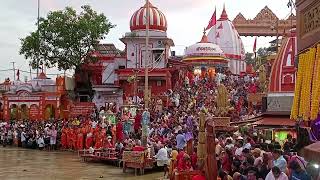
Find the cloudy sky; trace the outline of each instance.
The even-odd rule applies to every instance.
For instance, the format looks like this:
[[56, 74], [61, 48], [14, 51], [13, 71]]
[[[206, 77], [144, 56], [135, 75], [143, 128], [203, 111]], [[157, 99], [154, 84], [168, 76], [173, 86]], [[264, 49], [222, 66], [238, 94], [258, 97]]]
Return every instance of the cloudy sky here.
[[[156, 6], [165, 14], [168, 21], [168, 36], [172, 38], [177, 46], [172, 49], [181, 54], [186, 46], [193, 44], [201, 39], [203, 29], [207, 24], [214, 10], [215, 6], [217, 7], [217, 15], [219, 18], [224, 2], [230, 19], [233, 19], [240, 11], [247, 18], [254, 18], [257, 13], [266, 5], [280, 18], [286, 18], [290, 13], [290, 9], [286, 8], [288, 0], [151, 0], [152, 4]], [[12, 67], [11, 61], [16, 62], [16, 68], [23, 70], [28, 70], [28, 60], [25, 60], [24, 57], [19, 55], [20, 42], [20, 38], [27, 36], [30, 32], [35, 30], [35, 26], [37, 15], [37, 0], [1, 0], [0, 15], [0, 83], [6, 77], [13, 77], [13, 71], [2, 71]], [[129, 31], [129, 21], [132, 14], [140, 7], [144, 4], [145, 0], [40, 0], [41, 4], [40, 16], [44, 16], [50, 11], [62, 9], [68, 5], [78, 10], [80, 9], [81, 5], [88, 4], [92, 6], [97, 11], [106, 15], [112, 23], [117, 25], [108, 35], [105, 41], [109, 43], [113, 43], [120, 49], [124, 49], [124, 45], [119, 40], [120, 37]], [[254, 37], [243, 37], [244, 44], [246, 51], [252, 51]], [[271, 38], [258, 38], [257, 47], [267, 46]], [[51, 69], [46, 73], [57, 73], [55, 69]], [[26, 73], [21, 73], [21, 80], [23, 76], [30, 76]]]

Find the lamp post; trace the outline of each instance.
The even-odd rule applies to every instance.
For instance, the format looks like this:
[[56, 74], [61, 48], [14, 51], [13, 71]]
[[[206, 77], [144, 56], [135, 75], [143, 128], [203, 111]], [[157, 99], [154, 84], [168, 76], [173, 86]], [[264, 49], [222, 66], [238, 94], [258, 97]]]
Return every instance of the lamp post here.
[[145, 83], [144, 98], [145, 110], [142, 115], [142, 132], [141, 141], [143, 146], [145, 147], [147, 146], [148, 132], [148, 125], [150, 121], [150, 114], [148, 110], [149, 100], [149, 95], [148, 78], [148, 74], [149, 68], [148, 70], [149, 60], [149, 45], [148, 47], [149, 41], [149, 29], [150, 11], [149, 12], [150, 8], [149, 0], [146, 0], [146, 38], [145, 51], [146, 49], [145, 56]]
[[148, 47], [149, 41], [149, 29], [150, 11], [149, 12], [150, 8], [149, 0], [146, 0], [146, 35], [145, 54], [145, 86], [144, 97], [145, 109], [147, 109], [149, 104], [149, 95], [148, 78], [148, 73], [149, 55], [149, 45]]

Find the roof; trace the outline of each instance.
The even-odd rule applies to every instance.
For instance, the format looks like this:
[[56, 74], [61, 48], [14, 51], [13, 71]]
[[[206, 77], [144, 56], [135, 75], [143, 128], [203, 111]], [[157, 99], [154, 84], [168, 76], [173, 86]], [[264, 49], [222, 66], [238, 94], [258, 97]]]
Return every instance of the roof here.
[[[165, 31], [167, 30], [167, 21], [165, 16], [158, 8], [154, 6], [149, 2], [149, 9], [150, 13], [149, 22], [149, 28], [150, 30]], [[147, 13], [147, 2], [145, 5], [135, 12], [132, 16], [130, 20], [130, 30], [132, 31], [141, 30], [145, 30], [146, 28], [146, 22], [145, 17]]]
[[295, 126], [296, 122], [293, 120], [291, 120], [288, 116], [282, 117], [277, 116], [273, 117], [265, 117], [262, 119], [252, 124], [252, 125], [263, 126], [291, 126], [291, 127]]

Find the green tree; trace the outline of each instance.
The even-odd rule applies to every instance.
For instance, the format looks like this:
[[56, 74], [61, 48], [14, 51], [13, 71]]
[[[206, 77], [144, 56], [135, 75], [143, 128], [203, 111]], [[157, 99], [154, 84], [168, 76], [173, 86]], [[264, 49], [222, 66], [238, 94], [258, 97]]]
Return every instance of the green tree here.
[[254, 66], [255, 64], [254, 54], [252, 53], [247, 52], [245, 55], [245, 62], [248, 64], [250, 64]]
[[74, 9], [68, 7], [63, 10], [53, 11], [48, 14], [46, 18], [40, 18], [39, 23], [39, 27], [37, 30], [21, 40], [20, 54], [24, 55], [26, 59], [30, 59], [30, 65], [34, 68], [39, 68], [38, 66], [44, 65], [47, 67], [56, 67], [60, 70], [76, 69], [86, 62], [94, 62], [96, 58], [90, 57], [90, 53], [95, 50], [98, 40], [104, 39], [106, 34], [108, 34], [111, 28], [116, 27], [112, 24], [111, 24], [104, 14], [98, 14], [96, 11], [92, 10], [90, 6], [86, 5], [81, 7], [83, 11], [78, 14]]

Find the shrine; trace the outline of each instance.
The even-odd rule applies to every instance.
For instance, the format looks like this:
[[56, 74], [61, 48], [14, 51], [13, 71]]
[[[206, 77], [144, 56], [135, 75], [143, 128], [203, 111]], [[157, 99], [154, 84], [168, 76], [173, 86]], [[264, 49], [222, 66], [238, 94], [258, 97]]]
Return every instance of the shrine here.
[[245, 52], [242, 40], [238, 32], [238, 29], [234, 26], [232, 21], [229, 20], [227, 12], [225, 8], [226, 7], [224, 7], [220, 17], [217, 21], [215, 25], [209, 30], [208, 37], [208, 41], [212, 43], [216, 44], [220, 47], [223, 52], [225, 57], [229, 60], [228, 66], [229, 66], [231, 72], [238, 75], [242, 72], [246, 72], [246, 64], [244, 60], [245, 56]]
[[204, 34], [200, 42], [197, 43], [186, 48], [185, 53], [185, 57], [184, 55], [183, 61], [193, 67], [194, 75], [196, 75], [204, 77], [205, 75], [209, 75], [209, 77], [213, 78], [218, 70], [224, 67], [227, 67], [229, 62], [226, 58], [223, 52], [220, 47], [216, 44], [208, 42], [208, 39], [204, 31]]
[[3, 92], [1, 100], [2, 107], [1, 108], [2, 112], [1, 113], [3, 119], [9, 121], [7, 120], [19, 119], [42, 120], [46, 120], [54, 118], [68, 118], [67, 114], [63, 113], [68, 106], [68, 102], [64, 95], [65, 95], [65, 77], [57, 77], [55, 81], [47, 77], [45, 73], [41, 72], [39, 76], [29, 81], [23, 82], [19, 80], [19, 75], [17, 80], [12, 82], [8, 79], [0, 85]]
[[[169, 60], [170, 51], [170, 47], [174, 45], [173, 40], [167, 37], [167, 21], [165, 15], [156, 7], [150, 3], [149, 6], [151, 10], [149, 37], [150, 35], [149, 46], [149, 62], [145, 63], [146, 51], [145, 43], [146, 35], [146, 22], [143, 18], [142, 14], [146, 14], [147, 4], [146, 4], [134, 12], [130, 20], [130, 32], [127, 33], [120, 39], [126, 46], [124, 51], [120, 51], [112, 44], [99, 44], [97, 50], [92, 55], [99, 59], [96, 63], [85, 64], [80, 71], [88, 75], [89, 79], [83, 78], [80, 72], [76, 72], [76, 83], [80, 88], [84, 83], [89, 81], [92, 85], [93, 92], [93, 96], [92, 100], [98, 108], [104, 107], [119, 110], [119, 107], [126, 104], [130, 100], [134, 100], [141, 103], [144, 96], [144, 88], [145, 66], [147, 64], [148, 67], [149, 91], [151, 98], [158, 97], [164, 97], [164, 94], [167, 90], [172, 88], [172, 81], [176, 82], [177, 78], [172, 76], [173, 73], [177, 74], [178, 68], [182, 63], [178, 61]], [[90, 92], [86, 91], [80, 96], [86, 96]], [[175, 63], [175, 67], [171, 66]]]
[[[167, 66], [170, 53], [170, 47], [174, 45], [173, 40], [167, 37], [167, 21], [165, 15], [156, 7], [150, 3], [149, 5], [151, 14], [149, 22], [150, 26], [149, 34], [150, 38], [148, 47], [152, 50], [149, 55], [146, 52], [145, 42], [146, 36], [146, 22], [143, 18], [142, 14], [146, 14], [147, 4], [146, 4], [135, 12], [130, 19], [130, 28], [131, 32], [125, 34], [123, 38], [120, 39], [126, 46], [127, 61], [125, 69], [118, 69], [116, 72], [119, 78], [117, 83], [124, 89], [124, 97], [131, 97], [138, 96], [142, 99], [144, 92], [144, 85], [145, 65], [149, 66], [149, 94], [152, 96], [159, 96], [168, 90], [166, 89], [171, 89], [171, 75], [170, 70]], [[134, 83], [127, 81], [129, 77], [134, 77]], [[144, 61], [146, 60], [145, 56], [149, 56], [149, 62], [147, 63]]]

